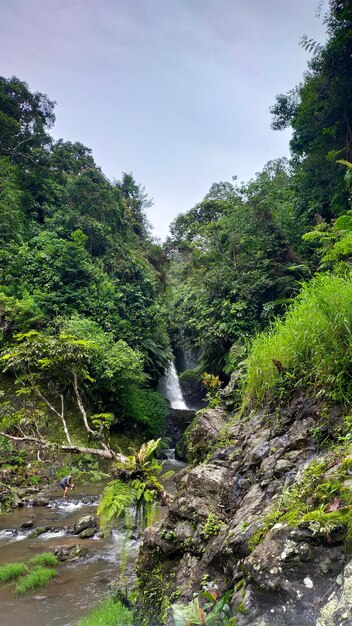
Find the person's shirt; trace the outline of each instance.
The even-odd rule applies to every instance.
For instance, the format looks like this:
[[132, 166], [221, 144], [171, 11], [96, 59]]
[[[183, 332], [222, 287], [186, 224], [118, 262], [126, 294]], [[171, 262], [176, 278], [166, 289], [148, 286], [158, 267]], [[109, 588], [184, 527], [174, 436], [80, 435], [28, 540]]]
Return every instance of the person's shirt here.
[[65, 486], [66, 488], [70, 482], [71, 476], [68, 476], [64, 478], [61, 481], [61, 485]]

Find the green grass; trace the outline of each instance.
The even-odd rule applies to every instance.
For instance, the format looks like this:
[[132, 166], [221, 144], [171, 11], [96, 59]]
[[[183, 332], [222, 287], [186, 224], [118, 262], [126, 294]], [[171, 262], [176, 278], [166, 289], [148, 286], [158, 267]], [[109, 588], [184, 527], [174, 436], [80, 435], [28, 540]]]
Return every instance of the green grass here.
[[[352, 369], [352, 274], [341, 276], [325, 274], [303, 285], [302, 291], [283, 319], [277, 319], [268, 332], [258, 335], [252, 344], [247, 361], [247, 371], [244, 383], [244, 394], [246, 405], [255, 408], [268, 401], [285, 398], [294, 388], [311, 389], [322, 397], [338, 401], [350, 402], [352, 398], [352, 379], [350, 373]], [[274, 365], [273, 359], [282, 364], [282, 372]]]
[[38, 566], [31, 572], [26, 576], [21, 579], [17, 584], [15, 590], [19, 594], [23, 594], [37, 589], [45, 585], [52, 579], [56, 576], [56, 569], [51, 569], [45, 568], [41, 566]]
[[132, 612], [119, 601], [108, 600], [98, 607], [88, 616], [79, 621], [76, 626], [133, 626], [132, 621]]
[[37, 566], [50, 567], [54, 567], [60, 564], [60, 562], [56, 555], [55, 555], [51, 552], [46, 552], [39, 554], [31, 559], [30, 559], [29, 563], [32, 565]]
[[0, 567], [0, 585], [16, 579], [20, 576], [26, 574], [28, 570], [24, 563], [10, 563]]

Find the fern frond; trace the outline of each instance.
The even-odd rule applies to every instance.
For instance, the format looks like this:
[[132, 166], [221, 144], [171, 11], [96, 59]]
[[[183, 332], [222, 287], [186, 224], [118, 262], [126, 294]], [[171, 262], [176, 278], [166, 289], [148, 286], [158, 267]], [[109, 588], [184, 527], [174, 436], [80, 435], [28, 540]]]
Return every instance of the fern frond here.
[[126, 483], [120, 480], [114, 480], [105, 487], [97, 512], [100, 522], [102, 533], [105, 534], [110, 530], [114, 519], [119, 517], [122, 513], [129, 509], [135, 501], [136, 493], [135, 489], [132, 483]]
[[164, 481], [168, 480], [174, 476], [175, 472], [174, 470], [169, 470], [160, 476], [160, 480]]

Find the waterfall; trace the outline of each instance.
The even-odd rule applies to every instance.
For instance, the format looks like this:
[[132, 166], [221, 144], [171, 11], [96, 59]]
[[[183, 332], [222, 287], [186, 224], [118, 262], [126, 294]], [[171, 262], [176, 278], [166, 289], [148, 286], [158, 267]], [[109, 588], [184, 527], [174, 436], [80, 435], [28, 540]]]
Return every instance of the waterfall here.
[[172, 361], [165, 373], [160, 385], [160, 390], [162, 394], [170, 402], [171, 408], [181, 410], [187, 410], [188, 408], [183, 396], [180, 384], [175, 365]]

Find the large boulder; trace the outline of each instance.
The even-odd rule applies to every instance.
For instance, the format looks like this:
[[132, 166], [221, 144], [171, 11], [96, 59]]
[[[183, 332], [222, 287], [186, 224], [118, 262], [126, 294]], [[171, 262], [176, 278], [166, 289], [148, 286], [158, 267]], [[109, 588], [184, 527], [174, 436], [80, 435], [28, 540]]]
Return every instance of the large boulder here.
[[79, 534], [88, 529], [92, 528], [92, 529], [96, 528], [96, 521], [93, 515], [86, 515], [82, 517], [75, 523], [74, 528], [74, 534]]
[[185, 432], [181, 441], [177, 447], [178, 455], [190, 462], [199, 461], [203, 461], [218, 438], [221, 430], [224, 426], [228, 418], [227, 414], [220, 408], [213, 408], [211, 409], [203, 410], [197, 413], [195, 418]]

